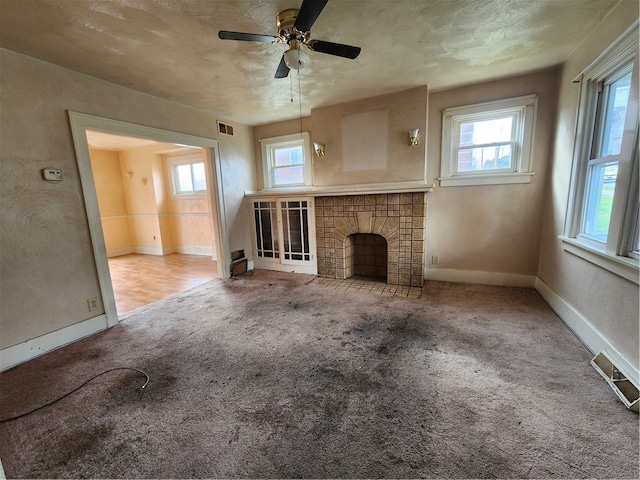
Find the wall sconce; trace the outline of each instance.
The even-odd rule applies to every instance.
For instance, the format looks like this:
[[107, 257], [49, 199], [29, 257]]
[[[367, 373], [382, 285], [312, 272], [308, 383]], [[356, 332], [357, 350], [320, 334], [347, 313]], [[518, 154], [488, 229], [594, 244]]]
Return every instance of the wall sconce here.
[[413, 129], [409, 130], [409, 145], [413, 147], [419, 145], [419, 131], [418, 127]]
[[314, 150], [317, 156], [319, 157], [323, 157], [325, 154], [325, 145], [322, 143], [316, 143], [314, 142], [313, 144]]

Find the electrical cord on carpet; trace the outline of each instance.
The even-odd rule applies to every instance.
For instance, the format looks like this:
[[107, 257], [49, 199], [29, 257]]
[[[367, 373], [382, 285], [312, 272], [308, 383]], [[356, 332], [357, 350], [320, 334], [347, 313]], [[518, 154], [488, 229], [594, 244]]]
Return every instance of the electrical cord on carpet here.
[[73, 390], [43, 405], [22, 414], [4, 419], [0, 419], [0, 423], [3, 423], [15, 420], [26, 416], [52, 405], [76, 392], [93, 380], [103, 375], [114, 371], [123, 370], [129, 370], [137, 372], [145, 376], [146, 380], [141, 389], [144, 389], [150, 381], [149, 375], [143, 371], [139, 369], [131, 367], [118, 367], [109, 369], [91, 377], [82, 384]]

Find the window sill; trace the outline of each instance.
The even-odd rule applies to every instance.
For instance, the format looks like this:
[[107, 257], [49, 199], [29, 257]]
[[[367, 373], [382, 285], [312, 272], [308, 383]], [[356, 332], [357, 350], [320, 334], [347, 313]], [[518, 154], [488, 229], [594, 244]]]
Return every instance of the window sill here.
[[586, 245], [576, 239], [563, 236], [559, 236], [564, 250], [588, 261], [598, 266], [637, 284], [640, 284], [639, 273], [639, 264], [638, 260], [626, 257], [619, 256], [608, 253], [601, 249]]
[[529, 184], [534, 173], [530, 172], [528, 173], [514, 173], [492, 174], [482, 174], [464, 175], [449, 177], [442, 177], [438, 178], [441, 187], [454, 186], [496, 185], [497, 184]]

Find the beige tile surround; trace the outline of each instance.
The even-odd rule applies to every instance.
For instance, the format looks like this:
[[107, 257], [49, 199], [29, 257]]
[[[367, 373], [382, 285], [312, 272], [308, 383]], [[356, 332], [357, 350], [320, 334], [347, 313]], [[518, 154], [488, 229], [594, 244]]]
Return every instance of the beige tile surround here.
[[316, 238], [319, 276], [340, 279], [345, 279], [353, 274], [353, 267], [347, 254], [348, 236], [357, 233], [372, 233], [380, 235], [387, 240], [387, 284], [422, 287], [424, 280], [425, 226], [426, 192], [406, 193], [374, 194], [316, 197], [315, 204]]

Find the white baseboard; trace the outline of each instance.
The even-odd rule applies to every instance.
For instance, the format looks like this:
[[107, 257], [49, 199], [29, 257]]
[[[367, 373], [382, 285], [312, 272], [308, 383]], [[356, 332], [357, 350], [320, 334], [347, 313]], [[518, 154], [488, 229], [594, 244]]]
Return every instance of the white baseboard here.
[[150, 247], [140, 246], [136, 246], [134, 247], [135, 253], [141, 254], [152, 255], [157, 255], [161, 256], [171, 252], [166, 252], [164, 248], [160, 247]]
[[200, 255], [204, 255], [214, 257], [215, 253], [213, 249], [209, 247], [191, 246], [178, 246], [173, 248], [174, 252], [183, 254]]
[[107, 251], [107, 256], [108, 258], [125, 255], [135, 253], [134, 247], [129, 246], [131, 247], [125, 247], [116, 249], [108, 250]]
[[96, 333], [107, 329], [107, 322], [106, 315], [103, 314], [98, 316], [43, 335], [19, 344], [0, 350], [0, 371], [6, 370], [12, 367], [56, 349], [64, 346]]
[[[215, 257], [216, 255], [215, 251], [210, 247], [188, 246], [157, 247], [151, 247], [138, 246], [134, 247], [135, 253], [150, 255], [167, 255], [173, 253], [200, 255], [205, 255]], [[134, 253], [133, 251], [128, 253]]]
[[604, 351], [612, 362], [636, 387], [640, 386], [640, 369], [619, 352], [617, 348], [611, 344], [604, 334], [600, 331], [585, 317], [577, 310], [554, 291], [541, 279], [537, 278], [535, 287], [538, 292], [564, 322], [594, 355], [600, 352]]
[[488, 285], [511, 286], [516, 287], [535, 288], [536, 280], [537, 276], [533, 275], [513, 274], [507, 273], [446, 269], [430, 268], [426, 268], [424, 276], [425, 280], [442, 281], [458, 283], [468, 283]]
[[282, 264], [278, 262], [268, 262], [256, 260], [250, 267], [249, 260], [247, 266], [247, 270], [252, 270], [255, 268], [274, 271], [290, 273], [295, 273], [317, 275], [317, 265], [296, 265]]

